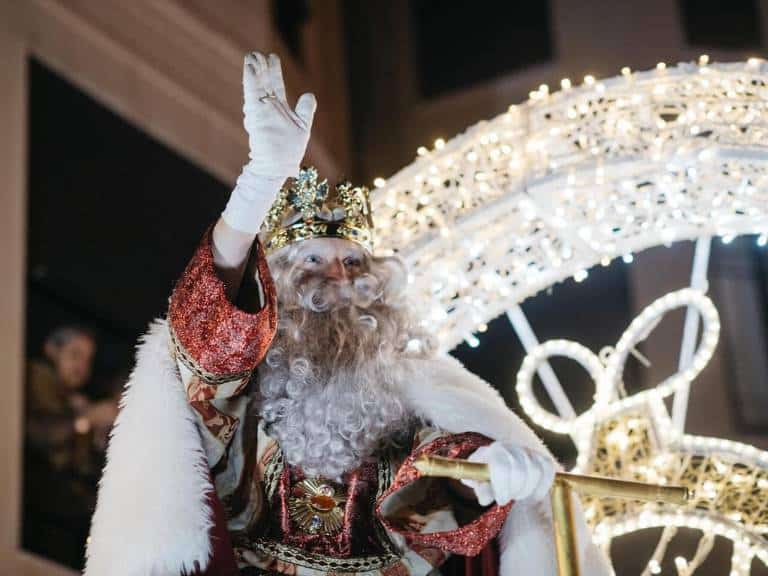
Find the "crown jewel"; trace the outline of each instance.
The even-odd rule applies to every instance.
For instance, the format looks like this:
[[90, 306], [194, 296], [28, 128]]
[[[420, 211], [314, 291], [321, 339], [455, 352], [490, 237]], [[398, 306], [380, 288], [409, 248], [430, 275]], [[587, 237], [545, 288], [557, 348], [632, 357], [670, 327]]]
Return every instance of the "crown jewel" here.
[[333, 190], [325, 179], [318, 181], [318, 172], [314, 167], [301, 169], [298, 176], [289, 180], [280, 191], [267, 216], [262, 228], [265, 250], [269, 253], [293, 243], [312, 238], [332, 237], [350, 240], [358, 243], [371, 253], [373, 249], [372, 222], [368, 187], [354, 187], [348, 182], [339, 183]]

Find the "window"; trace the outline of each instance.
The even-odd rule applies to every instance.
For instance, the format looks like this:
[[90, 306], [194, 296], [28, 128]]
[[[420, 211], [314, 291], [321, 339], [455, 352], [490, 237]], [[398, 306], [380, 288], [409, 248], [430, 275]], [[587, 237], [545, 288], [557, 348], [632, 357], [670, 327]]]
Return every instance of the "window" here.
[[[102, 463], [105, 430], [84, 430], [71, 426], [75, 402], [112, 402], [123, 385], [132, 362], [136, 337], [146, 330], [149, 321], [165, 312], [170, 291], [207, 226], [215, 220], [225, 203], [230, 188], [130, 124], [37, 61], [29, 64], [29, 149], [26, 323], [28, 367], [26, 403], [22, 546], [28, 550], [77, 569], [82, 568], [84, 547]], [[55, 365], [43, 347], [59, 327], [76, 325], [89, 330], [96, 342], [95, 358], [76, 349], [74, 362], [92, 367], [91, 377], [78, 373], [78, 396], [51, 393], [62, 389]]]
[[493, 79], [504, 74], [551, 59], [553, 53], [550, 20], [549, 1], [525, 2], [499, 2], [476, 4], [456, 1], [422, 0], [410, 3], [414, 47], [421, 91], [426, 98]]
[[299, 61], [303, 60], [302, 47], [302, 31], [303, 27], [309, 19], [311, 14], [308, 0], [274, 0], [272, 3], [272, 12], [273, 24], [278, 31], [281, 38], [288, 48], [295, 59]]
[[761, 44], [760, 18], [756, 0], [680, 0], [681, 21], [683, 25], [687, 43], [693, 46], [724, 49], [758, 49]]

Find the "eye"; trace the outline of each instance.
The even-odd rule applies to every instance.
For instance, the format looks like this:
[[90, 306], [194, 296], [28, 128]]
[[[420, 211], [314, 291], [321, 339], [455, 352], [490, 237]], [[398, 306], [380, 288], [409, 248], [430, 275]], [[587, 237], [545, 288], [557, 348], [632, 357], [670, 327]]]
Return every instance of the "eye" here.
[[304, 262], [310, 264], [318, 264], [322, 263], [322, 258], [314, 254], [310, 254], [305, 257]]
[[346, 256], [348, 257], [344, 258], [343, 263], [345, 267], [357, 267], [361, 266], [362, 263], [360, 259], [356, 257], [352, 256]]

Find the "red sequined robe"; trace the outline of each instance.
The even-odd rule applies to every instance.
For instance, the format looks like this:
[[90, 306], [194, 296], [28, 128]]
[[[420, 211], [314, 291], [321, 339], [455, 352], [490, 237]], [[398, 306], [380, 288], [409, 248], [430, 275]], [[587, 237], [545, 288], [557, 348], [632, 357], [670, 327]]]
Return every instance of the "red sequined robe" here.
[[449, 358], [428, 359], [413, 365], [404, 390], [410, 410], [436, 427], [415, 431], [411, 448], [384, 452], [345, 475], [340, 483], [303, 476], [302, 471], [286, 462], [278, 444], [267, 435], [253, 406], [249, 406], [247, 390], [254, 370], [270, 346], [277, 324], [275, 290], [260, 246], [256, 244], [261, 307], [253, 314], [238, 308], [226, 298], [224, 284], [215, 273], [209, 235], [207, 234], [173, 292], [167, 321], [155, 321], [138, 348], [136, 365], [125, 391], [109, 449], [88, 545], [85, 576], [111, 576], [205, 574], [209, 576], [270, 573], [297, 574], [427, 574], [452, 554], [474, 556], [484, 550], [480, 564], [489, 569], [498, 557], [487, 548], [513, 507], [502, 543], [501, 572], [554, 574], [550, 523], [543, 507], [527, 503], [483, 508], [453, 492], [446, 480], [418, 479], [412, 460], [423, 453], [465, 457], [492, 439], [510, 440], [535, 450], [547, 451], [538, 439], [506, 406], [496, 391]]
[[474, 508], [447, 489], [445, 480], [416, 480], [413, 457], [426, 453], [464, 458], [489, 440], [479, 434], [445, 435], [438, 430], [422, 429], [414, 437], [412, 453], [390, 450], [346, 473], [341, 483], [305, 477], [302, 471], [286, 462], [278, 443], [267, 435], [257, 413], [249, 406], [245, 391], [253, 379], [251, 374], [268, 349], [276, 328], [276, 295], [266, 262], [257, 241], [258, 279], [262, 305], [257, 313], [248, 313], [235, 307], [225, 296], [223, 282], [216, 276], [207, 235], [176, 287], [170, 300], [169, 321], [174, 349], [189, 401], [199, 417], [204, 444], [219, 500], [226, 514], [231, 549], [220, 525], [213, 528], [221, 532], [212, 563], [205, 574], [237, 573], [230, 560], [245, 574], [267, 571], [295, 575], [335, 572], [394, 575], [425, 574], [444, 562], [450, 553], [476, 555], [501, 528], [508, 507], [491, 506], [488, 510], [463, 511], [474, 518], [459, 528], [453, 510], [459, 504], [468, 509]]

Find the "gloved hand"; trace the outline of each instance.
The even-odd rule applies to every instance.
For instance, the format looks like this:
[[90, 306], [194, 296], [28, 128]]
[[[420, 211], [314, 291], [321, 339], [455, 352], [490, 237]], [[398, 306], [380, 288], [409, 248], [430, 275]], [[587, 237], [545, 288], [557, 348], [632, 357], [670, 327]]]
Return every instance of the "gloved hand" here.
[[307, 147], [316, 105], [315, 97], [310, 93], [303, 94], [298, 100], [294, 111], [287, 102], [280, 61], [277, 55], [271, 53], [267, 59], [262, 53], [254, 52], [245, 57], [243, 77], [244, 103], [244, 125], [249, 138], [250, 162], [245, 165], [222, 216], [228, 225], [237, 230], [251, 234], [257, 233], [280, 188], [288, 177], [296, 175]]
[[468, 459], [473, 462], [481, 462], [489, 465], [491, 482], [481, 482], [470, 480], [460, 481], [474, 490], [479, 503], [484, 506], [494, 502], [503, 505], [513, 500], [517, 501], [529, 498], [540, 500], [546, 497], [554, 480], [556, 468], [553, 459], [547, 455], [512, 444], [496, 441], [489, 445], [477, 449]]

